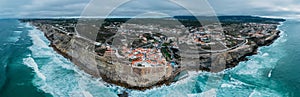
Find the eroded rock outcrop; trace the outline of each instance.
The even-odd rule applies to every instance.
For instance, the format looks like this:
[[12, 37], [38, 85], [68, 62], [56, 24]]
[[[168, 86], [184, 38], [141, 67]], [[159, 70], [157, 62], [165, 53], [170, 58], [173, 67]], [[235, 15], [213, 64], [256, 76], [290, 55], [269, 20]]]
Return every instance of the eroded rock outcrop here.
[[150, 88], [156, 85], [168, 84], [168, 83], [172, 82], [176, 75], [183, 70], [201, 70], [215, 72], [219, 72], [227, 68], [235, 67], [240, 61], [246, 60], [246, 56], [252, 55], [256, 53], [258, 46], [263, 46], [272, 43], [275, 39], [279, 37], [279, 31], [273, 32], [271, 36], [267, 37], [253, 38], [249, 39], [245, 44], [227, 51], [221, 52], [212, 52], [196, 53], [194, 57], [192, 52], [180, 55], [183, 57], [188, 56], [189, 60], [181, 60], [183, 63], [179, 69], [173, 69], [171, 65], [152, 67], [133, 67], [129, 65], [125, 65], [118, 62], [112, 61], [114, 58], [114, 56], [108, 57], [99, 56], [94, 52], [95, 46], [93, 42], [79, 36], [73, 35], [68, 34], [53, 28], [51, 25], [44, 25], [35, 23], [31, 23], [40, 29], [51, 42], [51, 46], [58, 52], [68, 58], [76, 65], [87, 73], [95, 77], [101, 77], [104, 81], [122, 86], [133, 89], [137, 89], [141, 90], [145, 89]]

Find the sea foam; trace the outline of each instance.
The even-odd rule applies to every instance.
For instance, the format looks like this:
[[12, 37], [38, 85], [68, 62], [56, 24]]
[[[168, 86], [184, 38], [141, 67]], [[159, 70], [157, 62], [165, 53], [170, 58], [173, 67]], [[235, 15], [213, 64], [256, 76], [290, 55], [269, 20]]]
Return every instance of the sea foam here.
[[[112, 97], [117, 97], [117, 91], [116, 93], [113, 86], [107, 87], [104, 82], [100, 79], [93, 78], [89, 75], [80, 70], [72, 63], [69, 60], [58, 54], [50, 47], [48, 46], [49, 42], [44, 36], [42, 32], [34, 28], [29, 31], [29, 35], [33, 43], [33, 45], [29, 47], [32, 53], [28, 58], [24, 59], [24, 62], [27, 62], [28, 66], [34, 68], [36, 75], [39, 77], [34, 79], [33, 80], [34, 85], [44, 92], [49, 93], [55, 97]], [[39, 80], [40, 77], [44, 80]]]
[[33, 58], [30, 57], [28, 58], [23, 59], [23, 63], [29, 67], [31, 67], [37, 75], [38, 77], [44, 81], [46, 80], [46, 79], [45, 75], [41, 73], [36, 62], [35, 62]]
[[[229, 69], [221, 73], [197, 72], [189, 72], [190, 76], [187, 78], [179, 81], [168, 86], [165, 85], [144, 91], [131, 90], [127, 90], [130, 96], [137, 97], [177, 96], [185, 97], [188, 96], [200, 96], [209, 93], [213, 92], [217, 95], [227, 95], [226, 92], [231, 91], [230, 93], [240, 96], [261, 96], [262, 92], [266, 95], [270, 95], [278, 91], [270, 90], [266, 88], [257, 88], [256, 83], [254, 84], [250, 83], [254, 80], [255, 81], [259, 81], [264, 77], [268, 77], [263, 71], [266, 69], [274, 68], [275, 64], [278, 60], [278, 58], [270, 58], [276, 56], [283, 53], [280, 51], [272, 51], [275, 49], [270, 49], [277, 46], [284, 42], [284, 37], [285, 35], [281, 33], [282, 37], [281, 37], [268, 47], [263, 47], [259, 49], [259, 54], [249, 57], [252, 60], [240, 63], [238, 66], [232, 69]], [[38, 29], [34, 29], [30, 31], [29, 36], [32, 38], [33, 44], [30, 49], [33, 55], [23, 60], [30, 67], [38, 69], [35, 71], [38, 77], [45, 80], [34, 79], [33, 82], [38, 88], [47, 93], [49, 93], [56, 97], [116, 97], [118, 92], [126, 90], [124, 88], [113, 85], [107, 86], [107, 84], [100, 79], [93, 78], [80, 70], [75, 66], [71, 62], [55, 52], [52, 48], [48, 46], [49, 42]], [[222, 78], [228, 75], [233, 75], [233, 77], [230, 76], [228, 79]], [[219, 79], [211, 82], [208, 79]], [[213, 84], [215, 83], [221, 83], [219, 84]], [[211, 84], [206, 84], [209, 82]], [[243, 77], [245, 78], [238, 78]]]
[[40, 31], [34, 28], [31, 31], [30, 29], [28, 35], [30, 36], [33, 43], [34, 44], [30, 47], [28, 48], [32, 51], [32, 55], [35, 57], [41, 57], [39, 58], [46, 57], [51, 57], [51, 56], [53, 52], [51, 52], [51, 47], [50, 49], [48, 45], [49, 43], [46, 38], [43, 37], [43, 33]]

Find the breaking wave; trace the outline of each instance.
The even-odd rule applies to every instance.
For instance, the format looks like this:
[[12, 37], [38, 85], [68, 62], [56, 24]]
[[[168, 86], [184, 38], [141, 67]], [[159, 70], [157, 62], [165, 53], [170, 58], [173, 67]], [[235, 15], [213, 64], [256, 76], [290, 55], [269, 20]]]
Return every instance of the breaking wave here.
[[278, 83], [268, 79], [271, 77], [272, 71], [275, 67], [277, 62], [284, 53], [280, 47], [286, 40], [286, 34], [282, 32], [281, 37], [272, 44], [272, 45], [260, 48], [258, 54], [253, 56], [248, 57], [250, 60], [246, 62], [242, 62], [236, 67], [232, 69], [229, 69], [219, 73], [199, 72], [189, 72], [189, 77], [172, 84], [169, 86], [164, 86], [158, 87], [144, 91], [131, 90], [127, 90], [121, 87], [107, 84], [100, 79], [93, 78], [80, 70], [68, 60], [55, 52], [49, 45], [49, 41], [43, 36], [43, 33], [36, 29], [34, 29], [29, 31], [29, 36], [31, 37], [33, 44], [29, 49], [32, 51], [31, 56], [23, 59], [25, 64], [29, 67], [33, 68], [36, 76], [33, 80], [34, 85], [44, 92], [49, 93], [56, 97], [116, 97], [117, 94], [125, 90], [129, 93], [129, 96], [136, 97], [155, 97], [166, 96], [181, 97], [218, 96], [235, 97], [246, 96], [255, 97], [262, 96], [281, 97], [281, 93], [276, 90]]
[[[18, 46], [19, 44], [15, 43], [21, 38], [21, 34], [23, 33], [22, 29], [15, 29], [14, 27], [16, 26], [23, 27], [24, 25], [20, 23], [19, 25], [15, 25], [13, 24], [15, 22], [9, 21], [13, 23], [12, 24], [2, 25], [1, 25], [2, 27], [0, 33], [1, 33], [0, 48], [0, 90], [2, 90], [2, 88], [6, 82], [7, 76], [7, 65], [9, 65], [9, 59], [11, 59], [13, 51], [12, 53], [11, 51], [14, 46]], [[3, 23], [2, 21], [1, 24]]]
[[281, 93], [280, 88], [281, 88], [280, 83], [276, 83], [276, 82], [269, 79], [272, 77], [272, 70], [276, 67], [277, 63], [281, 57], [285, 56], [285, 51], [281, 47], [283, 43], [287, 41], [287, 35], [284, 31], [280, 31], [283, 33], [280, 33], [281, 37], [276, 40], [272, 45], [259, 48], [257, 55], [249, 56], [250, 61], [242, 62], [237, 66], [231, 69], [228, 69], [222, 72], [218, 73], [212, 73], [204, 72], [194, 75], [187, 80], [184, 80], [184, 82], [179, 82], [179, 84], [174, 84], [170, 86], [165, 86], [148, 90], [144, 92], [140, 91], [130, 91], [130, 96], [137, 97], [150, 97], [163, 96], [198, 97], [204, 96], [223, 97], [241, 97], [245, 96], [256, 97], [278, 97], [287, 96], [283, 93]]
[[12, 42], [13, 43], [17, 42], [20, 38], [21, 36], [19, 35], [23, 32], [21, 31], [14, 31], [9, 33], [12, 33], [12, 37], [9, 37], [8, 42]]
[[40, 71], [37, 64], [34, 60], [33, 58], [29, 57], [30, 58], [25, 58], [23, 59], [23, 63], [29, 67], [31, 67], [37, 75], [38, 77], [44, 81], [46, 80], [46, 78]]
[[33, 80], [34, 85], [44, 92], [49, 93], [55, 97], [102, 97], [104, 96], [109, 97], [113, 97], [117, 96], [117, 91], [115, 90], [120, 88], [112, 86], [110, 87], [106, 86], [104, 82], [101, 81], [101, 79], [96, 79], [81, 71], [74, 65], [68, 60], [62, 56], [56, 53], [52, 48], [48, 46], [49, 42], [43, 35], [43, 33], [36, 29], [32, 29], [34, 30], [30, 30], [29, 35], [32, 39], [33, 45], [29, 47], [32, 53], [28, 58], [23, 59], [25, 64], [29, 67], [33, 68], [36, 76]]

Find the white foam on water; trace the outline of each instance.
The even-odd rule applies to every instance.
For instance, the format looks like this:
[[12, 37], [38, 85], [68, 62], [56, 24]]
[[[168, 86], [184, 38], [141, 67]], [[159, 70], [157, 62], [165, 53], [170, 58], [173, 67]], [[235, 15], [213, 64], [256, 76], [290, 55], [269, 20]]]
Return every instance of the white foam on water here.
[[267, 53], [265, 53], [261, 56], [266, 57], [270, 55]]
[[254, 77], [260, 77], [263, 75], [265, 75], [270, 76], [270, 75], [269, 71], [268, 74], [264, 74], [263, 71], [265, 69], [271, 70], [275, 68], [276, 64], [280, 58], [284, 56], [285, 55], [284, 50], [283, 50], [279, 48], [283, 43], [287, 41], [286, 37], [287, 37], [286, 33], [283, 31], [281, 31], [280, 36], [274, 43], [269, 46], [264, 47], [260, 47], [258, 50], [258, 54], [253, 56], [249, 57], [251, 60], [245, 62], [241, 62], [235, 69], [237, 74], [246, 75], [250, 75]]
[[[51, 94], [55, 97], [116, 97], [119, 90], [123, 90], [125, 89], [114, 85], [110, 87], [105, 86], [106, 83], [101, 81], [101, 79], [97, 79], [93, 78], [77, 68], [68, 60], [63, 57], [55, 52], [52, 48], [47, 45], [49, 43], [43, 35], [43, 33], [35, 29], [33, 29], [29, 34], [33, 41], [33, 46], [29, 47], [32, 52], [32, 59], [38, 58], [42, 57], [47, 59], [36, 59], [35, 63], [36, 62], [42, 62], [38, 64], [39, 69], [39, 73], [36, 73], [37, 75], [42, 74], [45, 76], [45, 81], [34, 79], [33, 82], [38, 88], [47, 93]], [[147, 97], [168, 96], [179, 97], [195, 96], [199, 97], [199, 95], [211, 94], [212, 89], [210, 89], [201, 93], [193, 93], [196, 84], [200, 84], [197, 87], [202, 90], [206, 87], [206, 83], [201, 81], [203, 78], [197, 78], [204, 76], [211, 76], [218, 75], [213, 73], [203, 72], [188, 72], [190, 76], [184, 79], [172, 84], [168, 86], [155, 87], [155, 88], [144, 91], [128, 90], [130, 96], [135, 97]], [[259, 55], [252, 56], [250, 61], [243, 62], [236, 67], [232, 69], [227, 70], [221, 73], [236, 73], [242, 75], [249, 75], [259, 79], [262, 74], [260, 70], [265, 69], [273, 68], [275, 64], [272, 63], [279, 61], [276, 59], [272, 59], [273, 53], [263, 51], [259, 51]], [[254, 96], [261, 94], [271, 95], [272, 93], [276, 93], [276, 91], [265, 89], [258, 89], [252, 90], [254, 86], [247, 84], [243, 82], [238, 79], [230, 78], [230, 81], [221, 80], [220, 88], [214, 89], [214, 94], [223, 93], [219, 90], [225, 90], [229, 88], [232, 91], [236, 91], [237, 94], [241, 91], [245, 94], [248, 94]], [[270, 48], [275, 45], [280, 45], [280, 43], [285, 42], [284, 38], [281, 37], [276, 41], [269, 47], [263, 47], [263, 49]], [[262, 61], [257, 59], [265, 58], [269, 60]], [[241, 88], [246, 89], [242, 91]], [[248, 95], [241, 95], [246, 96]]]
[[189, 94], [186, 96], [188, 97], [217, 97], [217, 89], [210, 89], [210, 90], [202, 92], [203, 93]]
[[[221, 83], [219, 88], [215, 89], [215, 93], [220, 96], [237, 97], [242, 97], [252, 95], [255, 97], [277, 97], [282, 95], [276, 91], [263, 86], [260, 86], [261, 82], [257, 82], [255, 85], [250, 82], [264, 80], [268, 76], [265, 71], [268, 70], [273, 69], [280, 58], [280, 57], [284, 56], [284, 51], [277, 47], [286, 41], [287, 41], [285, 32], [281, 31], [280, 35], [281, 37], [277, 39], [274, 43], [269, 46], [265, 47], [260, 47], [258, 51], [258, 55], [256, 55], [249, 57], [250, 61], [242, 62], [237, 66], [232, 69], [228, 69], [216, 74], [212, 73], [203, 72], [199, 74], [195, 73], [189, 73], [190, 75], [193, 74], [198, 75], [198, 77], [202, 75], [207, 76], [209, 78], [219, 74], [222, 76], [222, 72], [225, 75], [231, 74], [239, 76], [234, 78], [231, 77], [227, 80], [221, 79], [219, 83]], [[195, 88], [195, 84], [200, 83], [200, 86], [198, 86], [201, 90], [205, 90], [207, 81], [201, 82], [206, 79], [204, 78], [191, 77], [186, 79], [181, 82], [177, 82], [169, 86], [164, 86], [151, 89], [143, 92], [139, 91], [133, 91], [129, 92], [131, 97], [146, 97], [169, 96], [179, 97], [178, 96], [184, 97], [188, 96], [189, 97], [202, 97], [200, 96], [206, 97], [201, 94], [209, 93], [210, 89], [201, 93], [191, 93], [192, 89]], [[263, 81], [264, 85], [269, 85], [268, 81]], [[262, 94], [264, 95], [255, 95], [258, 93]], [[257, 87], [261, 87], [260, 89], [256, 89]], [[245, 78], [238, 78], [240, 76]]]
[[33, 43], [34, 44], [30, 47], [28, 48], [32, 51], [32, 55], [35, 57], [51, 57], [51, 56], [53, 52], [51, 52], [51, 49], [53, 48], [49, 48], [48, 43], [49, 45], [49, 43], [46, 38], [43, 37], [43, 33], [40, 31], [36, 29], [32, 29], [31, 31], [30, 29], [28, 35], [30, 36]]
[[261, 93], [255, 90], [253, 90], [253, 92], [248, 96], [251, 97], [255, 97], [262, 96]]
[[260, 89], [262, 88], [257, 89], [259, 88], [256, 88], [250, 93], [249, 97], [284, 97], [288, 96], [284, 94], [280, 94], [279, 92], [266, 88]]
[[82, 92], [84, 95], [84, 97], [93, 97], [93, 96], [90, 92], [86, 91], [82, 91]]
[[245, 83], [237, 79], [230, 77], [229, 81], [222, 82], [224, 83], [220, 85], [222, 86], [219, 87], [224, 88], [233, 88], [231, 89], [237, 88], [250, 87], [248, 88], [252, 87], [256, 87], [255, 86]]
[[220, 86], [223, 88], [230, 87], [237, 87], [232, 85], [231, 84], [225, 83], [224, 83]]
[[41, 73], [36, 62], [35, 62], [33, 58], [29, 57], [28, 58], [24, 58], [23, 61], [23, 63], [29, 67], [31, 67], [37, 75], [38, 77], [44, 81], [46, 80], [46, 79], [45, 75]]
[[56, 97], [70, 97], [68, 96], [75, 97], [91, 97], [96, 96], [94, 97], [104, 96], [108, 96], [112, 97], [117, 95], [116, 94], [106, 87], [102, 82], [97, 79], [91, 78], [91, 77], [80, 70], [74, 67], [74, 65], [66, 60], [61, 56], [56, 56], [56, 57], [48, 59], [41, 68], [41, 70], [47, 77], [47, 81], [43, 82], [44, 81], [34, 80], [34, 83], [40, 86], [39, 88], [44, 91], [51, 94]]
[[[200, 76], [205, 76], [210, 75], [212, 74], [208, 72], [204, 72], [198, 71], [200, 72], [192, 71], [188, 71], [189, 76], [186, 78], [178, 81], [168, 86], [164, 85], [163, 86], [155, 87], [151, 89], [144, 91], [133, 90], [129, 91], [129, 93], [130, 97], [185, 97], [193, 95], [192, 91], [196, 88], [200, 88], [202, 91], [206, 87], [205, 83], [199, 82], [199, 80], [197, 78]], [[199, 85], [196, 85], [197, 84]]]
[[20, 36], [23, 31], [14, 31], [10, 33], [12, 33], [12, 36], [8, 38], [8, 42], [15, 42], [20, 41], [18, 40], [22, 37]]
[[272, 75], [272, 71], [274, 70], [270, 70], [268, 74], [269, 79]]
[[[25, 23], [25, 25], [23, 25], [27, 28], [36, 28], [33, 26], [29, 23]], [[21, 24], [21, 23], [20, 22], [20, 24]]]
[[[251, 56], [249, 61], [240, 63], [237, 67], [232, 70], [237, 74], [244, 76], [247, 75], [247, 76], [251, 76], [253, 77], [247, 79], [245, 80], [260, 81], [264, 81], [266, 86], [269, 82], [264, 78], [269, 78], [272, 76], [272, 72], [280, 58], [284, 56], [285, 56], [285, 51], [279, 47], [283, 44], [283, 43], [287, 41], [287, 36], [285, 32], [281, 30], [280, 37], [274, 43], [269, 46], [264, 47], [260, 47], [258, 53], [259, 51], [258, 55]], [[274, 97], [280, 97], [279, 93], [277, 91], [266, 88], [259, 86], [250, 86], [253, 87], [259, 87], [263, 88], [259, 90], [255, 89], [251, 94], [252, 96], [250, 97], [259, 97], [263, 96], [263, 97], [267, 96]], [[223, 87], [240, 86], [235, 84], [233, 85], [224, 84]], [[262, 95], [259, 93], [262, 92]]]
[[188, 76], [185, 78], [174, 83], [172, 84], [175, 85], [185, 84], [189, 82], [189, 80], [191, 80], [196, 77], [200, 75], [200, 74], [204, 72], [201, 71], [188, 71]]
[[48, 46], [46, 42], [44, 40], [46, 39], [43, 40], [41, 37], [43, 36], [43, 32], [40, 31], [36, 29], [31, 30], [29, 31], [29, 35], [33, 41], [33, 42], [35, 46], [39, 46], [41, 48], [47, 48]]
[[263, 67], [259, 61], [254, 60], [250, 60], [246, 62], [241, 62], [237, 68], [234, 68], [236, 71], [237, 69], [236, 74], [245, 75], [256, 75], [254, 74], [259, 73], [259, 69], [262, 68], [263, 68]]
[[8, 42], [17, 42], [18, 41], [20, 37], [9, 37], [8, 40]]
[[[231, 76], [229, 81], [223, 81], [218, 90], [217, 94], [219, 94], [219, 96], [247, 96], [248, 93], [251, 97], [282, 97], [282, 95], [275, 90], [270, 89], [267, 87], [270, 82], [267, 79], [272, 76], [272, 71], [275, 67], [280, 58], [284, 56], [284, 50], [280, 49], [280, 47], [283, 43], [287, 41], [286, 36], [287, 36], [284, 31], [281, 31], [280, 36], [281, 34], [281, 37], [277, 39], [274, 43], [269, 46], [264, 47], [260, 47], [257, 55], [254, 55], [247, 58], [251, 59], [245, 62], [242, 62], [237, 66], [231, 69], [225, 70], [224, 73], [227, 74], [231, 74], [235, 75], [233, 79]], [[237, 91], [235, 92], [229, 92], [231, 91]]]
[[[114, 90], [110, 87], [105, 86], [105, 83], [101, 81], [101, 79], [92, 78], [91, 76], [78, 69], [77, 67], [68, 60], [62, 56], [56, 53], [52, 48], [47, 45], [49, 42], [43, 35], [43, 33], [36, 29], [32, 29], [34, 30], [30, 30], [29, 35], [32, 39], [33, 45], [28, 48], [32, 51], [32, 55], [27, 55], [33, 58], [29, 59], [25, 59], [28, 60], [38, 62], [39, 71], [35, 73], [38, 75], [42, 74], [45, 76], [45, 80], [43, 81], [36, 78], [32, 80], [34, 84], [39, 89], [54, 96], [55, 97], [115, 97], [118, 95], [113, 91]], [[36, 67], [36, 64], [34, 64], [34, 67]]]
[[24, 31], [12, 31], [15, 33], [19, 33], [19, 34], [23, 32]]

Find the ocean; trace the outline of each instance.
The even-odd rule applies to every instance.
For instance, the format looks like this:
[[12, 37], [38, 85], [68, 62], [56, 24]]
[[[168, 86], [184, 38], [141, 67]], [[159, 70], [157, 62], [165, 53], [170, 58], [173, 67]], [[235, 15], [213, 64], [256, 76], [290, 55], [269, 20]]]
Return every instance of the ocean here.
[[129, 93], [129, 96], [136, 97], [191, 97], [213, 96], [222, 97], [300, 97], [300, 71], [296, 69], [300, 68], [300, 41], [298, 41], [300, 34], [298, 28], [300, 28], [300, 22], [293, 20], [289, 20], [283, 23], [279, 28], [282, 32], [280, 38], [275, 41], [272, 45], [259, 48], [259, 54], [247, 57], [251, 60], [241, 63], [237, 66], [219, 73], [199, 72], [188, 72], [192, 75], [183, 80], [176, 82], [169, 86], [163, 86], [144, 91], [130, 90], [117, 86], [108, 84], [99, 79], [93, 78], [80, 70], [68, 60], [54, 51], [49, 45], [49, 41], [43, 36], [43, 33], [30, 25], [25, 23], [21, 23], [17, 20], [13, 19], [1, 19], [0, 22], [0, 78], [0, 97], [117, 97], [119, 93], [125, 91]]

